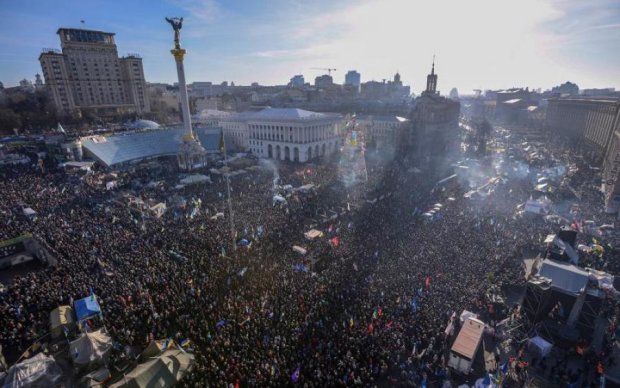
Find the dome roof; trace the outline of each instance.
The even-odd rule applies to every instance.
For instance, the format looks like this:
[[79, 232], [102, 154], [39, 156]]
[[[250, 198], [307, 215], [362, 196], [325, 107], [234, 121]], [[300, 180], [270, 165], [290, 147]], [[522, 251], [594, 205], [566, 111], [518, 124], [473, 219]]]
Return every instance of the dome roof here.
[[160, 125], [154, 121], [139, 119], [140, 120], [136, 120], [128, 125], [129, 128], [134, 129], [159, 129]]

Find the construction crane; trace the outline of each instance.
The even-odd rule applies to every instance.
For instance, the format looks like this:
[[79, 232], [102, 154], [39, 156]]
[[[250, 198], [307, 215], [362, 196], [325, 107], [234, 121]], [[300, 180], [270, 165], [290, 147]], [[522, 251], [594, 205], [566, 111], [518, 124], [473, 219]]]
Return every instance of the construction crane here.
[[338, 69], [332, 68], [312, 68], [310, 69], [317, 70], [324, 70], [328, 71], [328, 75], [332, 76], [331, 75], [331, 71], [335, 71]]

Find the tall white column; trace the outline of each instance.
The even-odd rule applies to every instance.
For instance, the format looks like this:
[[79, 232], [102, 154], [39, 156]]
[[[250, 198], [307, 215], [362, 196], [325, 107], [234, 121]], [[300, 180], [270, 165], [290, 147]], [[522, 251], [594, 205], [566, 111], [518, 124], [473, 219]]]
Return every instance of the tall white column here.
[[175, 58], [179, 83], [179, 98], [180, 98], [183, 120], [184, 129], [189, 133], [187, 134], [192, 134], [192, 126], [189, 105], [185, 76], [184, 72], [183, 57], [185, 53], [185, 49], [176, 49], [171, 51]]

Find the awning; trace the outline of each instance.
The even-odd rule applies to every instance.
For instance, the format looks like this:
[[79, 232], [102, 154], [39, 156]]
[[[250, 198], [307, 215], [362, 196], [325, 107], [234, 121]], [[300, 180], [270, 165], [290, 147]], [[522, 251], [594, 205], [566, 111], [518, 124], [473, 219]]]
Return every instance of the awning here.
[[76, 313], [77, 320], [81, 321], [101, 314], [101, 309], [98, 303], [95, 294], [81, 299], [74, 302], [74, 306]]

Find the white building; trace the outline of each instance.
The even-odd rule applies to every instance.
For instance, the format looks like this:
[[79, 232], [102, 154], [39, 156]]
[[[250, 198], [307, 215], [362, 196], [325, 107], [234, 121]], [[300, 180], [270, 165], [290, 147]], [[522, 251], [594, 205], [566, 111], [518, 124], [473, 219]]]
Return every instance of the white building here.
[[314, 112], [292, 108], [268, 108], [257, 112], [244, 112], [221, 121], [226, 139], [238, 147], [249, 151], [261, 158], [304, 162], [333, 153], [339, 149], [342, 143], [343, 118], [340, 114]]

